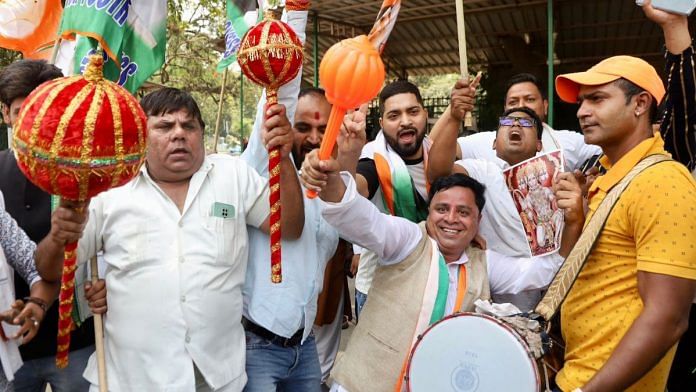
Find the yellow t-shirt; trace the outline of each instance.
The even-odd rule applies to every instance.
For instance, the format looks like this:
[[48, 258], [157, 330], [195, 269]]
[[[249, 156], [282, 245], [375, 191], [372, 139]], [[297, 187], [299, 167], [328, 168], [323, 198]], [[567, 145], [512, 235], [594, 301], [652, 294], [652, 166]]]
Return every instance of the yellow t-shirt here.
[[[696, 280], [696, 183], [684, 166], [674, 161], [659, 163], [645, 170], [632, 181], [615, 205], [593, 250], [561, 309], [563, 335], [566, 343], [565, 365], [556, 378], [561, 390], [570, 391], [586, 384], [605, 363], [642, 310], [643, 304], [638, 290], [637, 270]], [[598, 178], [590, 189], [590, 208], [586, 223], [612, 187], [622, 179], [643, 157], [657, 153], [665, 153], [662, 137], [658, 134], [652, 138], [644, 141], [613, 165], [604, 176]], [[655, 367], [628, 390], [634, 391], [664, 391], [675, 349], [675, 345]], [[602, 162], [607, 167], [611, 165], [607, 162]]]

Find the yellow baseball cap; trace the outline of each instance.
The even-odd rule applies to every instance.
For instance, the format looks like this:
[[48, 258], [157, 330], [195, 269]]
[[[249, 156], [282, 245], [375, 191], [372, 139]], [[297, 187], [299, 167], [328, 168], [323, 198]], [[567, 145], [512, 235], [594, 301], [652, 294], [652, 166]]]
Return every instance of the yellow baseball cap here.
[[555, 80], [556, 91], [561, 99], [566, 102], [577, 103], [580, 86], [596, 86], [612, 82], [620, 78], [626, 79], [650, 93], [659, 105], [665, 94], [665, 89], [662, 81], [655, 68], [645, 61], [635, 57], [622, 55], [611, 57], [600, 62], [585, 72], [581, 72], [559, 75]]

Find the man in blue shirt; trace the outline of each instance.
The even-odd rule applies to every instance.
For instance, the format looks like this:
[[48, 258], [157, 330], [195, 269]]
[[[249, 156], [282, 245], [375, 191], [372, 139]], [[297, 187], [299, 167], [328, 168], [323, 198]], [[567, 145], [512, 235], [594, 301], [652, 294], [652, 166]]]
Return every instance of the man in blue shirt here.
[[[282, 241], [283, 281], [278, 284], [271, 283], [269, 236], [253, 228], [249, 227], [249, 259], [244, 290], [244, 319], [247, 347], [246, 370], [248, 379], [245, 391], [271, 391], [279, 389], [287, 391], [319, 391], [322, 373], [320, 367], [315, 339], [312, 329], [317, 310], [317, 297], [322, 288], [325, 267], [337, 248], [339, 234], [321, 218], [319, 199], [305, 199], [305, 225], [301, 236], [298, 240]], [[322, 91], [318, 89], [303, 90], [296, 99], [299, 79], [279, 91], [280, 102], [288, 107], [288, 118], [294, 118], [293, 131], [294, 135], [293, 156], [296, 166], [300, 167], [306, 153], [319, 147], [331, 108]], [[268, 155], [261, 142], [259, 129], [255, 129], [242, 158], [262, 175], [268, 175]], [[265, 100], [260, 100], [259, 109], [263, 108]]]

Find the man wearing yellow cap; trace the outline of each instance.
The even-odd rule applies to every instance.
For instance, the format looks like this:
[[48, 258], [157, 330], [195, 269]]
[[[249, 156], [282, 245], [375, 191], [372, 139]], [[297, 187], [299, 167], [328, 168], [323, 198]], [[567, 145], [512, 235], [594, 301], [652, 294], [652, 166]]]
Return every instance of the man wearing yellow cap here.
[[[619, 197], [561, 310], [562, 329], [566, 344], [565, 363], [556, 380], [561, 391], [664, 391], [676, 344], [687, 327], [689, 311], [696, 289], [696, 183], [685, 166], [673, 160], [654, 164], [637, 175]], [[581, 104], [577, 113], [586, 143], [600, 146], [605, 154], [600, 163], [608, 170], [592, 184], [588, 193], [589, 210], [586, 216], [586, 225], [610, 190], [646, 157], [658, 154], [668, 155], [661, 134], [653, 132], [651, 125], [666, 91], [655, 69], [643, 60], [627, 56], [617, 56], [605, 60], [584, 72], [562, 75], [556, 79], [556, 91], [563, 101]]]

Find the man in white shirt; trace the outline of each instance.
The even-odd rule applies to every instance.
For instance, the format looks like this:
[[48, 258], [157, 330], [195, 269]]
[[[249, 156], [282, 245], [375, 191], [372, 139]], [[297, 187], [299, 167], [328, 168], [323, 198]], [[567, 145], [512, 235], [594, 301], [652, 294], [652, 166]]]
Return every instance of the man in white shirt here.
[[[224, 155], [205, 156], [203, 141], [204, 124], [197, 104], [188, 93], [172, 88], [164, 88], [146, 96], [141, 103], [148, 117], [148, 148], [146, 163], [138, 176], [126, 185], [103, 193], [91, 200], [88, 219], [78, 250], [78, 260], [83, 263], [101, 249], [106, 266], [109, 309], [105, 322], [106, 364], [110, 391], [240, 391], [245, 384], [244, 355], [245, 340], [242, 325], [242, 290], [247, 264], [247, 225], [269, 231], [268, 182], [239, 159]], [[281, 200], [284, 207], [281, 221], [284, 238], [297, 238], [302, 231], [304, 219], [301, 189], [289, 154], [292, 144], [292, 135], [283, 105], [273, 105], [266, 111], [267, 119], [263, 124], [264, 142], [267, 147], [279, 146], [281, 150]], [[54, 213], [53, 222], [61, 227], [74, 227], [86, 219], [86, 213], [78, 213], [66, 203]], [[84, 374], [96, 392], [98, 383], [96, 359], [93, 355]], [[61, 242], [56, 242], [56, 252], [62, 252]]]
[[[478, 230], [478, 226], [484, 204], [484, 186], [468, 176], [456, 174], [438, 179], [431, 187], [427, 221], [417, 224], [400, 217], [384, 214], [357, 192], [355, 182], [347, 172], [339, 173], [340, 166], [335, 160], [319, 161], [316, 153], [310, 153], [303, 165], [302, 176], [305, 186], [320, 191], [320, 197], [328, 203], [323, 212], [324, 218], [337, 229], [343, 238], [372, 250], [379, 256], [381, 261], [374, 278], [369, 301], [365, 306], [362, 317], [343, 356], [339, 359], [332, 376], [340, 386], [333, 389], [357, 391], [387, 391], [400, 390], [400, 372], [416, 336], [429, 326], [418, 320], [437, 320], [456, 311], [472, 311], [476, 299], [488, 299], [490, 293], [515, 293], [548, 285], [569, 249], [563, 248], [560, 253], [524, 259], [508, 257], [490, 250], [484, 252], [470, 245]], [[567, 193], [558, 195], [558, 202], [571, 220], [580, 215], [575, 212], [583, 207], [580, 187], [573, 188], [563, 177], [558, 187]], [[430, 278], [442, 274], [448, 275], [448, 290], [443, 294], [438, 288], [437, 279]], [[437, 312], [440, 295], [445, 306]]]
[[[555, 130], [543, 122], [542, 142], [543, 146], [541, 153], [562, 149], [565, 157], [567, 171], [579, 170], [587, 160], [601, 153], [601, 149], [597, 146], [585, 144], [583, 135], [578, 132], [566, 130]], [[513, 108], [526, 107], [534, 111], [542, 121], [547, 120], [548, 100], [543, 94], [544, 90], [538, 78], [528, 73], [522, 73], [513, 76], [506, 82], [504, 110], [508, 110]], [[474, 133], [476, 134], [457, 138], [457, 158], [462, 159], [472, 158], [494, 161], [496, 157], [496, 153], [493, 148], [496, 131]], [[458, 128], [464, 118], [466, 111], [453, 109], [449, 106], [432, 129], [431, 138], [435, 141], [439, 136], [440, 125], [453, 124]]]

